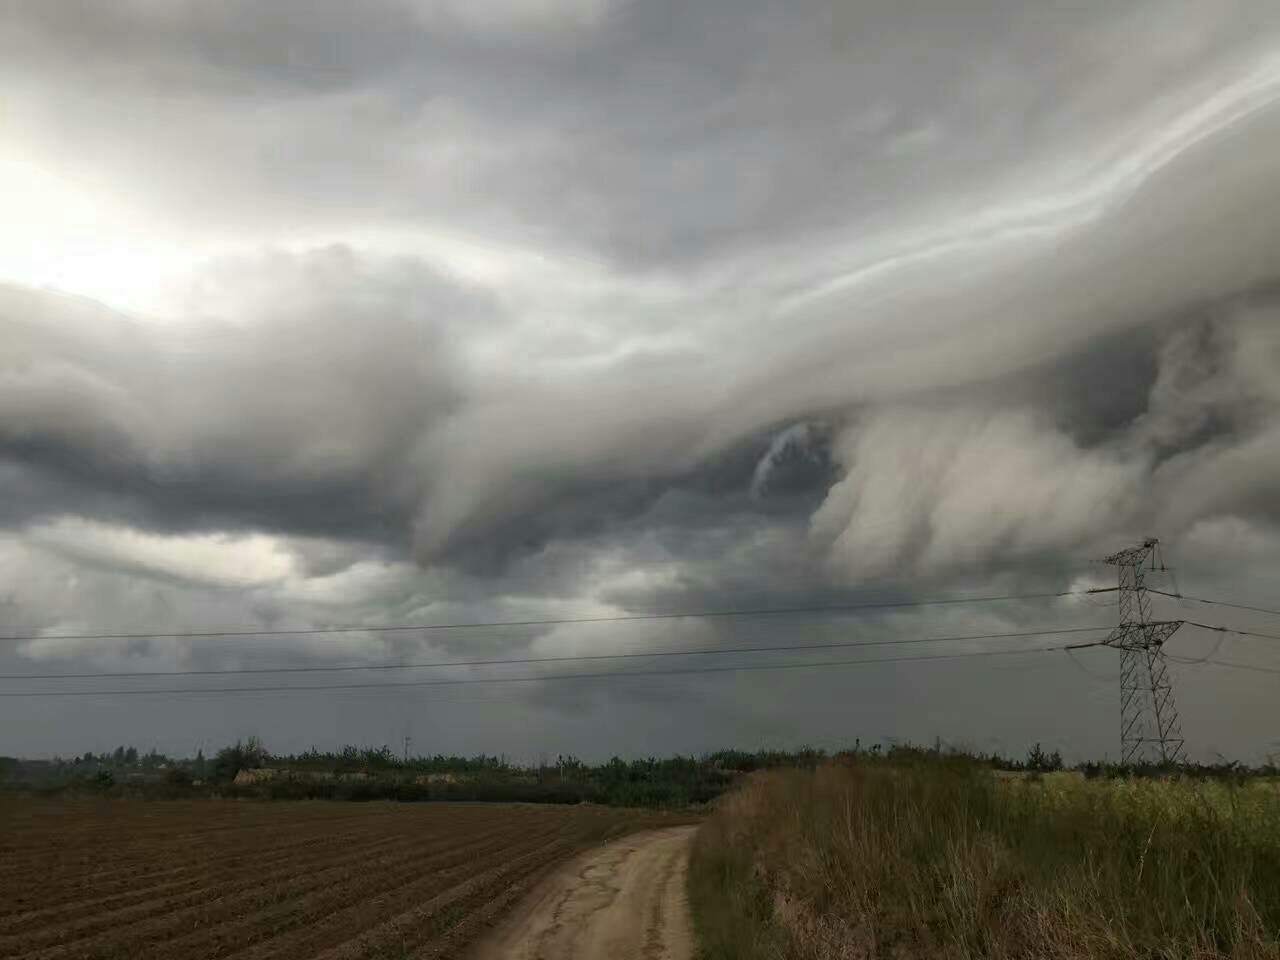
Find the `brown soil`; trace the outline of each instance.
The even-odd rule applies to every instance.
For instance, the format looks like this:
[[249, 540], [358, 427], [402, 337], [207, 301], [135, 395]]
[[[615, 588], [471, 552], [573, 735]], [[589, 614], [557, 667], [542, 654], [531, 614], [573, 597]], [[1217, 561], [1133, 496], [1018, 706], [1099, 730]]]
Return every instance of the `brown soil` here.
[[505, 913], [574, 855], [637, 830], [689, 822], [679, 815], [593, 807], [448, 803], [425, 804], [213, 801], [173, 802], [0, 799], [0, 958], [238, 958], [242, 960], [358, 960], [376, 957], [452, 957], [501, 921]]

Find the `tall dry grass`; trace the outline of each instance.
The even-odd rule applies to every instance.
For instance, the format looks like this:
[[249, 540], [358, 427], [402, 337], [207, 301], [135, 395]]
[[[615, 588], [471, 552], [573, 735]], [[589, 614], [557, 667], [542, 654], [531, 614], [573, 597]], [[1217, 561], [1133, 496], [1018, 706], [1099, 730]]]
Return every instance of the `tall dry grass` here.
[[1092, 781], [1060, 775], [1004, 782], [963, 759], [919, 758], [910, 763], [858, 762], [810, 771], [779, 771], [756, 775], [745, 788], [724, 798], [697, 838], [690, 869], [690, 892], [696, 922], [708, 959], [920, 957], [977, 958], [1280, 958], [1280, 797], [1268, 787], [1152, 780]]

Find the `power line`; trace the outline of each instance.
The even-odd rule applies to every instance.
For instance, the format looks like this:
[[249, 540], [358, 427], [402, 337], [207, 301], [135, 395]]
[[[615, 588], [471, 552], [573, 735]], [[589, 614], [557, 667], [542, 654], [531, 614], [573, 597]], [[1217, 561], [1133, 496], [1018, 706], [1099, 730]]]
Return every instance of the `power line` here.
[[1265, 639], [1280, 640], [1280, 634], [1271, 634], [1225, 627], [1217, 625], [1212, 625], [1188, 620], [1184, 622], [1189, 625], [1214, 632], [1224, 633]]
[[440, 668], [614, 660], [663, 657], [740, 654], [923, 644], [977, 640], [1034, 637], [1107, 631], [1108, 627], [1100, 626], [952, 636], [790, 644], [626, 652], [621, 653], [485, 659], [412, 663], [393, 663], [242, 668], [33, 674], [0, 674], [0, 680], [102, 679], [110, 678], [134, 678], [158, 676], [192, 676], [312, 673]]
[[1224, 642], [1227, 638], [1227, 632], [1223, 631], [1216, 639], [1212, 648], [1209, 652], [1201, 657], [1194, 658], [1178, 657], [1175, 658], [1177, 662], [1185, 664], [1198, 664], [1212, 661], [1220, 650]]
[[1178, 592], [1169, 592], [1148, 588], [1149, 592], [1176, 599], [1187, 600], [1209, 605], [1223, 606], [1238, 609], [1266, 614], [1280, 616], [1280, 610], [1271, 609], [1225, 601], [1208, 599], [1188, 595]]
[[[1191, 621], [1185, 621], [1189, 625], [1221, 634], [1211, 651], [1203, 657], [1191, 658], [1180, 656], [1169, 655], [1169, 659], [1183, 665], [1201, 665], [1206, 664], [1269, 674], [1280, 674], [1280, 669], [1218, 659], [1214, 658], [1227, 634], [1267, 639], [1280, 640], [1280, 635], [1248, 631]], [[1222, 604], [1231, 606], [1235, 604]]]
[[1169, 655], [1169, 659], [1182, 664], [1192, 664], [1196, 665], [1205, 664], [1268, 674], [1280, 674], [1280, 669], [1256, 665], [1216, 659], [1194, 659], [1178, 657]]
[[1074, 648], [1066, 648], [1067, 658], [1072, 665], [1079, 670], [1094, 679], [1112, 682], [1119, 680], [1119, 675], [1105, 675], [1092, 670], [1075, 658], [1074, 653]]
[[410, 688], [593, 679], [608, 679], [797, 669], [965, 659], [979, 657], [1009, 656], [1056, 652], [1103, 645], [1099, 643], [1061, 645], [1029, 649], [992, 651], [973, 651], [961, 653], [778, 664], [758, 664], [634, 671], [611, 671], [588, 673], [554, 674], [536, 676], [414, 681], [311, 685], [264, 685], [248, 687], [223, 687], [187, 688], [0, 692], [0, 698], [117, 696], [304, 692], [369, 689]]
[[871, 610], [1023, 600], [1060, 598], [1090, 592], [1083, 589], [1058, 592], [849, 604], [815, 605], [735, 610], [709, 610], [654, 614], [634, 614], [585, 617], [371, 626], [346, 625], [317, 628], [136, 633], [99, 633], [3, 636], [0, 641], [21, 642], [40, 640], [114, 640], [171, 639], [400, 632], [578, 624], [699, 618], [720, 618], [792, 615], [814, 613], [845, 613]]

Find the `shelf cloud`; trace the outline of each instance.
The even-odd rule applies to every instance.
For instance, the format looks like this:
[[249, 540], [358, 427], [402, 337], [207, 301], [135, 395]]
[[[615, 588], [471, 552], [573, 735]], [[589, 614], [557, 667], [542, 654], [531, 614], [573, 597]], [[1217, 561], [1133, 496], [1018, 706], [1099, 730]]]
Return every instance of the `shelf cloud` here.
[[[1280, 18], [1272, 4], [1234, 0], [1209, 12], [1167, 0], [1046, 10], [1000, 0], [939, 4], [929, 11], [824, 2], [427, 2], [223, 4], [129, 2], [12, 5], [0, 9], [0, 205], [14, 213], [0, 224], [0, 632], [14, 637], [476, 620], [765, 607], [1105, 583], [1093, 560], [1139, 536], [1160, 535], [1188, 590], [1260, 603], [1280, 568], [1280, 208], [1272, 201], [1280, 138]], [[1012, 692], [1002, 706], [974, 705], [1011, 686], [1010, 663], [801, 676], [530, 686], [481, 706], [350, 695], [342, 709], [302, 695], [232, 710], [212, 699], [114, 705], [0, 700], [3, 727], [27, 730], [0, 751], [80, 751], [87, 723], [112, 742], [187, 723], [213, 741], [258, 732], [283, 749], [328, 737], [393, 741], [407, 724], [429, 724], [441, 750], [648, 752], [659, 735], [674, 748], [936, 736], [949, 708], [955, 735], [1023, 750], [1022, 736], [1101, 755], [1114, 731], [1077, 705], [1098, 690], [1058, 661], [1024, 667], [1060, 686], [1060, 700]], [[496, 654], [726, 643], [743, 632], [805, 638], [1105, 621], [1114, 610], [1046, 605], [903, 617], [490, 631], [481, 635], [352, 636], [324, 644], [265, 637], [254, 644], [29, 640], [0, 647], [0, 667], [290, 664], [480, 650]], [[1195, 749], [1253, 756], [1266, 746], [1209, 708], [1225, 689], [1261, 718], [1271, 702], [1256, 678], [1181, 669]]]

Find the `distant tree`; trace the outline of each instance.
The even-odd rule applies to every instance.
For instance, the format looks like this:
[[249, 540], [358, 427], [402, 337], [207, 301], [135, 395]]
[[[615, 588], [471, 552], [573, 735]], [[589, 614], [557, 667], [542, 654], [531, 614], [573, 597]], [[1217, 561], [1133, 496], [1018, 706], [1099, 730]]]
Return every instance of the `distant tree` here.
[[137, 763], [138, 757], [138, 752], [136, 748], [131, 746], [125, 750], [124, 757], [124, 762], [128, 765], [133, 765]]
[[234, 745], [219, 750], [214, 760], [214, 777], [219, 780], [232, 780], [242, 770], [260, 767], [270, 756], [258, 737], [250, 737], [243, 742], [238, 740]]
[[366, 749], [360, 752], [360, 756], [363, 766], [374, 769], [385, 768], [395, 765], [396, 761], [395, 757], [388, 746], [384, 745], [379, 749]]
[[125, 749], [123, 746], [119, 746], [113, 751], [112, 758], [113, 763], [117, 765], [122, 765], [125, 761]]
[[249, 736], [245, 742], [245, 750], [247, 758], [250, 760], [252, 766], [260, 766], [271, 757], [260, 738], [256, 736]]
[[1027, 769], [1036, 772], [1051, 772], [1061, 770], [1063, 766], [1063, 761], [1059, 750], [1054, 750], [1051, 754], [1044, 751], [1040, 743], [1036, 742], [1028, 753], [1026, 764]]
[[572, 755], [557, 755], [556, 768], [558, 773], [561, 778], [569, 778], [581, 776], [585, 770], [585, 766], [581, 760]]
[[204, 780], [206, 773], [206, 762], [202, 748], [199, 748], [195, 760], [195, 776]]

